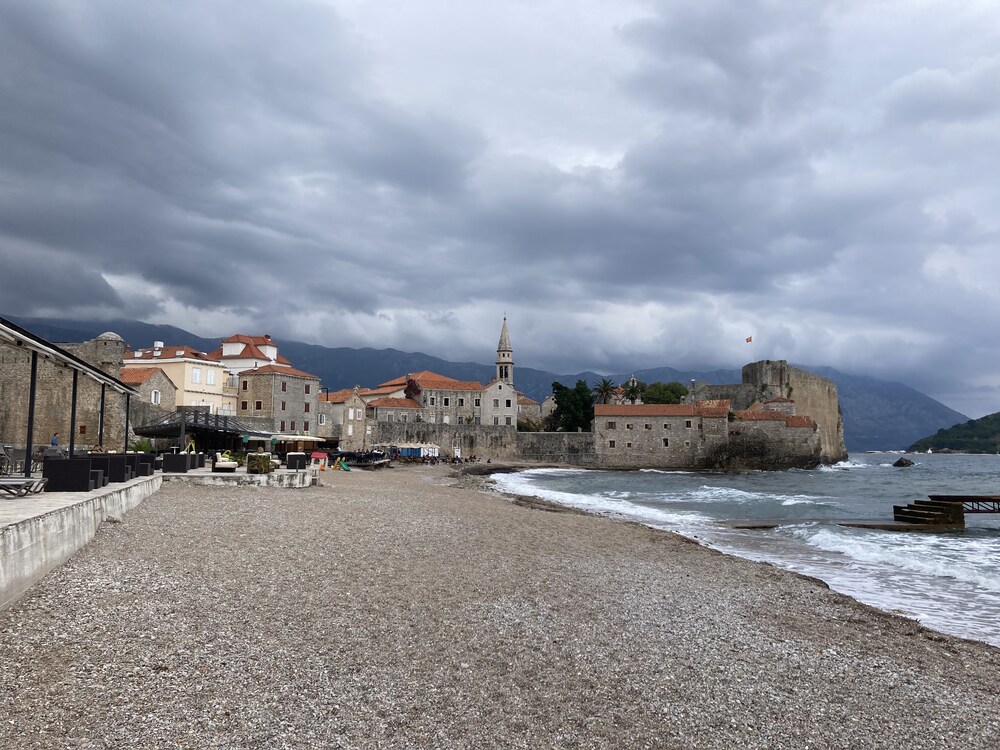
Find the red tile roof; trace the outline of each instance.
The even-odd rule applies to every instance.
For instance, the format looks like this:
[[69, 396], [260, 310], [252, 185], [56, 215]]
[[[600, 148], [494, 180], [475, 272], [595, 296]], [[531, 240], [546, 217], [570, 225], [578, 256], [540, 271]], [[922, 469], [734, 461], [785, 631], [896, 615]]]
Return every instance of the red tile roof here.
[[175, 346], [165, 346], [160, 349], [158, 355], [153, 348], [144, 349], [140, 349], [133, 352], [126, 352], [123, 358], [127, 360], [132, 359], [152, 360], [181, 358], [205, 360], [211, 359], [208, 355], [192, 347], [179, 345]]
[[268, 364], [254, 369], [246, 370], [240, 373], [240, 377], [258, 374], [277, 374], [319, 380], [319, 376], [308, 373], [289, 366], [285, 366], [272, 364]]
[[714, 417], [728, 417], [730, 406], [730, 400], [699, 401], [696, 405], [684, 404], [595, 404], [595, 416], [636, 416], [665, 417], [669, 416], [678, 417], [691, 416]]
[[[277, 349], [277, 343], [271, 339], [269, 335], [259, 336], [251, 336], [243, 334], [236, 334], [222, 340], [222, 343], [242, 343], [244, 346], [240, 353], [235, 355], [224, 355], [222, 346], [207, 355], [209, 359], [219, 361], [231, 359], [261, 359], [270, 362], [270, 358], [258, 347], [267, 346], [273, 346]], [[292, 363], [279, 352], [275, 358], [276, 362], [289, 365]]]
[[384, 397], [372, 401], [367, 405], [374, 407], [410, 408], [417, 409], [423, 408], [421, 404], [412, 399], [406, 398], [398, 398]]
[[140, 385], [158, 373], [162, 373], [163, 369], [156, 367], [126, 367], [121, 370], [119, 379], [124, 383], [131, 385]]
[[349, 388], [327, 393], [321, 393], [319, 397], [319, 401], [333, 403], [344, 403], [355, 394], [354, 388]]
[[479, 391], [484, 389], [483, 384], [473, 381], [461, 381], [429, 371], [423, 371], [402, 376], [378, 385], [378, 389], [389, 387], [404, 388], [410, 379], [415, 380], [422, 390], [456, 390]]

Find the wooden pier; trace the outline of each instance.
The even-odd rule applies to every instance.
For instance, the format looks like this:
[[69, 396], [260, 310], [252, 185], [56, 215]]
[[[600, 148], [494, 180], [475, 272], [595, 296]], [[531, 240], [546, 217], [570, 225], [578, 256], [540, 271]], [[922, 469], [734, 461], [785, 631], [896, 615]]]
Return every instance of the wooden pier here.
[[927, 500], [918, 500], [905, 506], [893, 505], [894, 520], [902, 523], [936, 527], [965, 528], [965, 513], [1000, 513], [1000, 495], [930, 495]]

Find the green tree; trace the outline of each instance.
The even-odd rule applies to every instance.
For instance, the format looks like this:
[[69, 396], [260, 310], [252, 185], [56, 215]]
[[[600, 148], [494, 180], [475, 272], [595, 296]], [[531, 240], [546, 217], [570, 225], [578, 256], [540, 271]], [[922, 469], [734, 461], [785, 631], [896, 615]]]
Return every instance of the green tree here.
[[600, 383], [594, 386], [593, 393], [597, 403], [602, 404], [608, 404], [613, 398], [616, 386], [612, 380], [604, 377]]
[[574, 388], [570, 389], [557, 382], [552, 384], [556, 405], [553, 421], [558, 425], [558, 429], [565, 432], [590, 431], [591, 424], [594, 414], [592, 392], [586, 381], [580, 379]]
[[644, 393], [646, 388], [645, 384], [632, 378], [625, 384], [624, 388], [623, 397], [632, 404], [644, 399]]
[[656, 382], [649, 384], [646, 388], [642, 398], [644, 403], [651, 404], [677, 404], [681, 403], [684, 396], [688, 395], [689, 391], [684, 385], [677, 381], [673, 381], [668, 383]]

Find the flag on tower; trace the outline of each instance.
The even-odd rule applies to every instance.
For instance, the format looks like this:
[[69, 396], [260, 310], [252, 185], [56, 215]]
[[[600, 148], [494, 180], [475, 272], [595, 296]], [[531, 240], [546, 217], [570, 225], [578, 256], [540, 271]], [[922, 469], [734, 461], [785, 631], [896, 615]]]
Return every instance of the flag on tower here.
[[752, 343], [752, 336], [750, 336], [745, 339], [746, 343]]

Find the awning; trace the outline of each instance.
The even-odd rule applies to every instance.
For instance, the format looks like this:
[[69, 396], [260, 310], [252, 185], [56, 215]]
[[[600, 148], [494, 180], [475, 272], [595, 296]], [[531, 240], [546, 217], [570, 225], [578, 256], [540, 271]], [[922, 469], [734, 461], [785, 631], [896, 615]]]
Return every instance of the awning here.
[[274, 434], [270, 436], [270, 440], [278, 442], [313, 442], [315, 443], [324, 442], [328, 439], [307, 435]]

